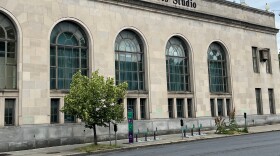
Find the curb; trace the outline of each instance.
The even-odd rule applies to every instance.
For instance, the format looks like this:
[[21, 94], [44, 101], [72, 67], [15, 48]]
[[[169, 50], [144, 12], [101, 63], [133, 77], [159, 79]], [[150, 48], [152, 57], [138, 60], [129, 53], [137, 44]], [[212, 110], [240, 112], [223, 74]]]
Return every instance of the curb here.
[[85, 153], [86, 152], [82, 153], [70, 154], [64, 156], [87, 156], [92, 154], [96, 154], [107, 153], [118, 151], [127, 151], [135, 149], [139, 149], [153, 147], [165, 145], [180, 144], [180, 143], [193, 142], [198, 141], [211, 140], [223, 138], [235, 137], [239, 136], [248, 135], [259, 134], [271, 132], [275, 132], [280, 131], [280, 130], [267, 130], [269, 131], [265, 131], [257, 132], [247, 133], [231, 135], [223, 135], [218, 137], [208, 138], [201, 138], [194, 140], [185, 140], [169, 141], [160, 143], [144, 145], [137, 146], [131, 147], [123, 147], [114, 149], [98, 151], [91, 152]]

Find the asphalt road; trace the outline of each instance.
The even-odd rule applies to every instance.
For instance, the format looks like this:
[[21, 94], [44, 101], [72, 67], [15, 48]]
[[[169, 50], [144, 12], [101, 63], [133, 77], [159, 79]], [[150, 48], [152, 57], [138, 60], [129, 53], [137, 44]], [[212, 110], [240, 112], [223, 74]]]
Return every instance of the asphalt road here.
[[270, 132], [268, 133], [263, 133], [247, 135], [213, 139], [209, 140], [202, 140], [198, 141], [181, 143], [177, 144], [166, 145], [151, 147], [136, 149], [125, 151], [111, 152], [113, 153], [96, 154], [99, 156], [280, 156], [280, 132]]

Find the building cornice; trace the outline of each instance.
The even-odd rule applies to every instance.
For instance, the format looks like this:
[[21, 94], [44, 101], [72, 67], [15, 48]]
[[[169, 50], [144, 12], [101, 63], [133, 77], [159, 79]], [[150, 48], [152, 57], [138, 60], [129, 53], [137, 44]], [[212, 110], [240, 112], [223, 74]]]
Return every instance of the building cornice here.
[[[93, 0], [95, 1], [112, 4], [118, 5], [131, 8], [144, 10], [153, 12], [158, 13], [185, 18], [213, 23], [235, 27], [242, 28], [248, 30], [256, 31], [271, 34], [277, 34], [279, 31], [279, 29], [272, 27], [257, 24], [235, 19], [230, 18], [212, 14], [200, 12], [190, 9], [186, 10], [186, 9], [172, 7], [165, 5], [163, 5], [156, 3], [146, 1], [134, 0]], [[245, 6], [241, 6], [232, 2], [227, 2], [223, 0], [215, 0], [216, 3], [223, 3], [227, 5], [232, 5], [240, 8], [248, 9], [252, 11], [257, 11], [264, 14], [270, 15], [274, 15], [273, 13], [265, 12], [261, 10]], [[214, 3], [214, 0], [205, 0], [208, 1], [213, 1]]]
[[205, 0], [203, 1], [213, 2], [211, 3], [216, 3], [232, 7], [243, 10], [246, 10], [251, 12], [260, 14], [269, 16], [273, 17], [276, 15], [272, 12], [266, 11], [259, 9], [244, 5], [242, 5], [238, 3], [233, 2], [224, 0]]

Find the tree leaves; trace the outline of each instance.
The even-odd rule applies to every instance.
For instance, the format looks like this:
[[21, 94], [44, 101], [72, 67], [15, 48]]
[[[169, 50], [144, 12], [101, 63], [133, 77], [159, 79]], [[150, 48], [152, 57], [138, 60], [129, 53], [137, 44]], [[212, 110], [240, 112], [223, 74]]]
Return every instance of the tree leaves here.
[[127, 83], [122, 83], [116, 86], [113, 78], [109, 78], [105, 79], [104, 76], [99, 75], [98, 71], [93, 72], [91, 77], [83, 76], [80, 71], [73, 75], [73, 79], [70, 86], [70, 90], [69, 94], [65, 96], [65, 102], [64, 106], [62, 110], [65, 113], [69, 114], [74, 115], [82, 120], [87, 125], [85, 126], [91, 128], [95, 124], [99, 126], [104, 126], [106, 127], [109, 122], [113, 122], [117, 123], [124, 120], [123, 114], [124, 110], [123, 104], [118, 104], [119, 99], [123, 99], [126, 93], [127, 87], [128, 87]]

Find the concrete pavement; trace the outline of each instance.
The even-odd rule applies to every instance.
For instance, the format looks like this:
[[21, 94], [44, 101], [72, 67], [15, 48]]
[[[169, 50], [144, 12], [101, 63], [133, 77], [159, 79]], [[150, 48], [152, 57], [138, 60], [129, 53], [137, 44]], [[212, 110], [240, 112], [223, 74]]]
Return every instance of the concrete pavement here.
[[[204, 135], [199, 136], [195, 131], [195, 136], [191, 137], [187, 137], [182, 139], [182, 135], [181, 134], [177, 134], [165, 135], [157, 136], [156, 140], [155, 141], [153, 137], [148, 137], [148, 141], [143, 141], [145, 140], [143, 137], [139, 138], [137, 143], [132, 144], [128, 144], [128, 139], [120, 140], [116, 141], [120, 147], [120, 149], [114, 149], [117, 150], [126, 150], [130, 149], [141, 148], [149, 146], [156, 146], [166, 144], [172, 144], [182, 142], [200, 140], [205, 139], [209, 139], [223, 137], [228, 137], [233, 135], [220, 135], [214, 133], [215, 131], [211, 130], [213, 131], [205, 131], [201, 133]], [[78, 144], [76, 145], [69, 145], [53, 147], [44, 148], [29, 150], [0, 153], [0, 156], [8, 155], [19, 156], [25, 155], [32, 156], [54, 156], [79, 155], [83, 155], [86, 153], [82, 153], [75, 149], [85, 146], [90, 144]], [[273, 131], [279, 131], [280, 129], [280, 124], [276, 124], [274, 125], [268, 125], [252, 127], [249, 127], [249, 134], [256, 133], [268, 132]], [[99, 142], [99, 144], [109, 144], [108, 140], [105, 142]], [[96, 153], [105, 152], [103, 151], [97, 151]], [[112, 144], [114, 144], [114, 140], [113, 139]], [[187, 135], [190, 136], [189, 132]]]

